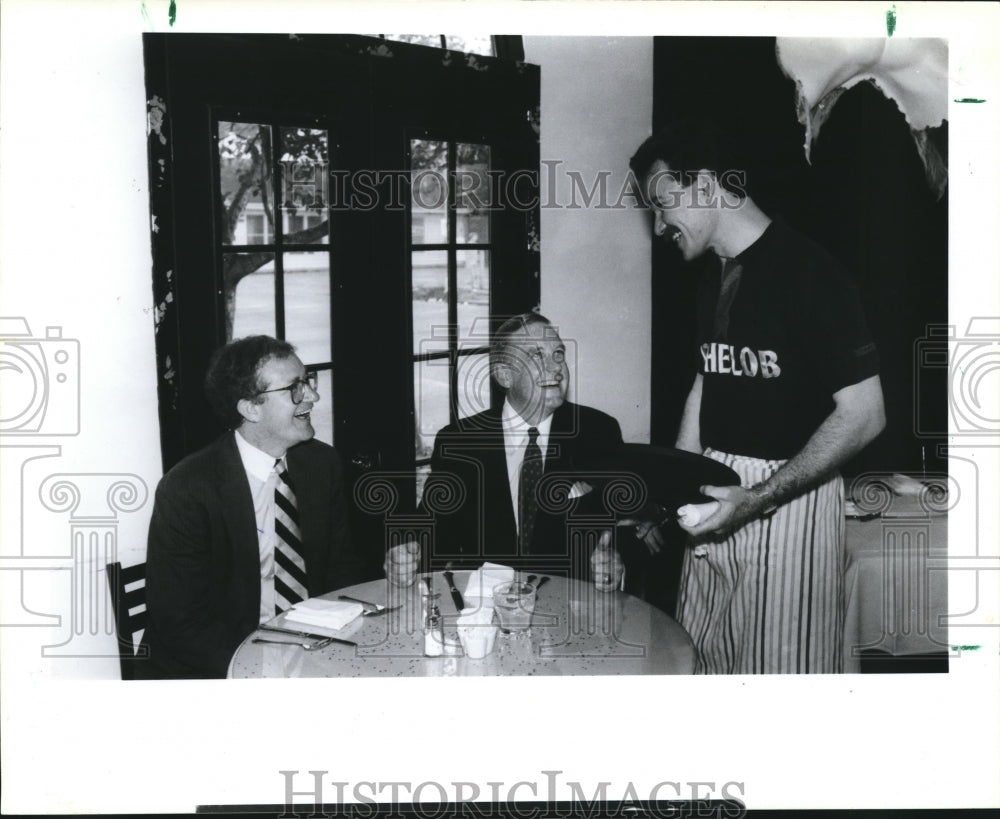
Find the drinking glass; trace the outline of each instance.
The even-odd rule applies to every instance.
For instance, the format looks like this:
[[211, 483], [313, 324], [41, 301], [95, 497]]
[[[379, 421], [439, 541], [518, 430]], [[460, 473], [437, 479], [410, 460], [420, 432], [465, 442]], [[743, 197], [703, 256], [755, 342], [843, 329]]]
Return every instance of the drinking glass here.
[[523, 581], [516, 580], [498, 584], [493, 589], [493, 597], [494, 609], [498, 613], [500, 621], [500, 630], [505, 634], [523, 634], [529, 630], [533, 610], [534, 610], [536, 589], [534, 585]]

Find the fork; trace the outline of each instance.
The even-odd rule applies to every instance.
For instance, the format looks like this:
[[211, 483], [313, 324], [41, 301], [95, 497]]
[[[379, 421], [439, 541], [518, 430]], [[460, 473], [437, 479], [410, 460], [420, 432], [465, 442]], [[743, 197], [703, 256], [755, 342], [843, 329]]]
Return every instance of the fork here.
[[293, 641], [282, 641], [263, 638], [253, 638], [252, 643], [263, 643], [281, 645], [299, 646], [307, 651], [313, 651], [321, 649], [332, 643], [335, 638], [325, 638], [313, 643]]
[[359, 603], [364, 607], [363, 616], [379, 616], [397, 610], [403, 606], [399, 605], [390, 607], [351, 597], [347, 595], [339, 595], [338, 599]]
[[377, 617], [399, 610], [403, 605], [396, 605], [398, 606], [389, 607], [383, 606], [375, 610], [370, 610], [362, 612], [362, 616], [367, 617]]

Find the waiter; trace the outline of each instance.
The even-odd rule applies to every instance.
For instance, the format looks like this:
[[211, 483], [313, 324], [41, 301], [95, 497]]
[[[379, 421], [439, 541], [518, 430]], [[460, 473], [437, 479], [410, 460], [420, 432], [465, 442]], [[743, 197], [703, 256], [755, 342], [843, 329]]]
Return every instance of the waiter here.
[[684, 527], [692, 537], [681, 570], [677, 618], [697, 644], [699, 673], [828, 673], [842, 671], [843, 641], [844, 490], [838, 468], [874, 439], [886, 426], [878, 360], [853, 283], [837, 262], [818, 245], [762, 211], [744, 190], [745, 174], [735, 173], [721, 133], [703, 122], [682, 122], [645, 140], [629, 162], [655, 215], [655, 234], [676, 246], [686, 261], [712, 254], [697, 300], [697, 372], [686, 400], [676, 446], [718, 460], [739, 473], [741, 486], [701, 488], [718, 503], [715, 512], [697, 524]]

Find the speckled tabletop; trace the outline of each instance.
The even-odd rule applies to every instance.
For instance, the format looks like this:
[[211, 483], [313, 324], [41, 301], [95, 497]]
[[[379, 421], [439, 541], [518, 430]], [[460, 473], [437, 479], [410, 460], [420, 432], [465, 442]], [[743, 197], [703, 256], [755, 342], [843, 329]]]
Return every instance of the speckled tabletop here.
[[[293, 677], [377, 677], [690, 674], [694, 666], [694, 649], [688, 634], [667, 614], [635, 597], [620, 591], [601, 593], [590, 583], [553, 576], [538, 592], [529, 635], [520, 637], [498, 634], [493, 651], [482, 659], [469, 659], [459, 653], [425, 658], [419, 583], [404, 589], [390, 587], [384, 579], [359, 584], [324, 595], [331, 600], [342, 594], [402, 608], [379, 617], [359, 617], [338, 631], [290, 624], [286, 627], [343, 638], [357, 643], [357, 647], [335, 644], [310, 652], [295, 644], [252, 643], [254, 637], [293, 641], [295, 637], [258, 631], [248, 636], [232, 657], [229, 670], [230, 678]], [[431, 578], [444, 619], [444, 638], [457, 640], [457, 611], [443, 577], [436, 572]], [[455, 572], [456, 588], [465, 590], [469, 572]], [[272, 625], [284, 625], [280, 616]]]

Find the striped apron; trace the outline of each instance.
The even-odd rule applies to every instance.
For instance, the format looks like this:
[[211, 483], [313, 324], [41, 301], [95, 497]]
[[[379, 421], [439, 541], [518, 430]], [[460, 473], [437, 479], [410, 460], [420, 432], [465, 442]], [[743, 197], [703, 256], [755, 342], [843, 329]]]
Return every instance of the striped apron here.
[[[695, 673], [834, 673], [843, 671], [843, 594], [844, 552], [843, 481], [838, 474], [808, 492], [779, 507], [773, 514], [753, 520], [723, 540], [689, 543], [684, 556], [680, 582], [677, 619], [693, 638], [699, 656]], [[737, 471], [745, 488], [766, 480], [784, 463], [733, 455], [708, 449], [703, 453]]]

